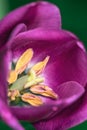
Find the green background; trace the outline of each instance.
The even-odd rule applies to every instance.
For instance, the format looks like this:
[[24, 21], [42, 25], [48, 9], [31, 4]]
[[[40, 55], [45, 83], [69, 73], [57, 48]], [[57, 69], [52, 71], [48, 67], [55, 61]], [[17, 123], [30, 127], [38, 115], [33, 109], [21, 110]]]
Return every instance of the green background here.
[[[87, 0], [47, 0], [49, 1], [56, 4], [60, 9], [62, 17], [62, 26], [63, 28], [73, 32], [74, 33], [84, 42], [86, 49], [87, 47]], [[0, 0], [0, 18], [1, 18], [7, 14], [7, 13], [16, 8], [20, 6], [28, 3], [34, 0]], [[69, 130], [82, 130], [82, 129], [86, 130], [87, 128], [87, 122], [85, 122]], [[21, 121], [23, 122], [21, 122], [23, 126], [24, 126], [26, 130], [35, 130], [33, 126], [27, 122]], [[10, 128], [2, 121], [0, 121], [0, 130], [11, 130], [11, 128]]]

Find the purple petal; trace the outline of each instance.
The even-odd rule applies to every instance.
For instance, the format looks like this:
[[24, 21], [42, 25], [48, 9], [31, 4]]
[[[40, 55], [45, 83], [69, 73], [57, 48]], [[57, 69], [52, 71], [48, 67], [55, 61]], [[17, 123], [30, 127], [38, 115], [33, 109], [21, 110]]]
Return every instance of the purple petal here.
[[[60, 84], [67, 81], [75, 81], [83, 85], [84, 86], [86, 85], [87, 81], [87, 66], [86, 68], [87, 64], [87, 57], [86, 52], [81, 49], [78, 45], [74, 45], [74, 46], [70, 48], [70, 47], [64, 51], [60, 54], [58, 54], [57, 50], [58, 50], [56, 46], [56, 50], [55, 48], [52, 53], [54, 57], [54, 61], [53, 63], [48, 65], [44, 71], [45, 78], [46, 80], [45, 82], [50, 86], [56, 90], [57, 83], [58, 84]], [[71, 40], [71, 44], [73, 44], [78, 42], [80, 41], [74, 41], [72, 42]]]
[[61, 85], [57, 88], [60, 88], [56, 91], [59, 91], [57, 92], [59, 95], [59, 99], [57, 101], [49, 99], [47, 101], [47, 99], [45, 100], [43, 105], [39, 107], [11, 107], [11, 109], [13, 113], [18, 119], [29, 120], [31, 122], [40, 121], [38, 120], [50, 118], [52, 117], [61, 111], [65, 108], [69, 106], [81, 97], [84, 92], [84, 88], [79, 84], [75, 82], [68, 82], [66, 83], [65, 83]]
[[22, 24], [19, 24], [16, 26], [15, 27], [12, 31], [10, 35], [7, 43], [6, 44], [7, 47], [10, 48], [11, 44], [16, 36], [17, 35], [22, 32], [23, 32], [27, 30], [27, 28], [25, 24], [21, 23]]
[[85, 94], [75, 103], [63, 111], [58, 115], [57, 115], [53, 118], [49, 120], [42, 121], [35, 124], [36, 130], [45, 130], [43, 129], [48, 130], [65, 130], [70, 128], [81, 123], [86, 120], [87, 120], [87, 87], [84, 89], [86, 89]]
[[0, 49], [0, 61], [1, 59], [0, 66], [0, 85], [1, 83], [0, 88], [1, 92], [0, 90], [0, 95], [5, 102], [7, 99], [6, 100], [7, 96], [7, 84], [6, 80], [7, 81], [8, 72], [9, 64], [11, 59], [11, 55], [10, 51], [11, 53], [10, 49], [10, 45], [16, 35], [20, 32], [24, 31], [26, 28], [24, 24], [21, 24], [16, 27], [15, 28], [12, 32], [9, 38], [8, 43], [1, 48]]
[[8, 125], [14, 130], [24, 130], [24, 129], [19, 123], [16, 119], [11, 113], [7, 106], [6, 105], [3, 101], [3, 99], [2, 101], [0, 97], [0, 115], [4, 122]]
[[[15, 55], [18, 55], [16, 54], [21, 52], [22, 54], [24, 50], [25, 51], [28, 48], [33, 48], [35, 55], [33, 56], [38, 58], [38, 54], [39, 56], [42, 52], [43, 56], [44, 57], [47, 53], [47, 52], [51, 51], [49, 52], [53, 51], [53, 47], [55, 50], [56, 46], [58, 50], [57, 50], [59, 53], [65, 49], [69, 47], [67, 46], [72, 46], [74, 45], [70, 43], [69, 45], [70, 40], [72, 42], [73, 40], [77, 40], [77, 37], [66, 31], [62, 30], [63, 31], [59, 31], [45, 30], [40, 28], [36, 28], [38, 29], [34, 29], [26, 32], [21, 33], [17, 35], [12, 43], [12, 46], [11, 47], [13, 52], [17, 53], [13, 55], [17, 56]], [[45, 53], [44, 55], [43, 53]]]
[[10, 13], [2, 20], [1, 19], [0, 26], [0, 43], [1, 41], [0, 45], [5, 44], [8, 39], [9, 36], [11, 32], [14, 28], [16, 26], [19, 24], [24, 23], [27, 27], [29, 29], [39, 27], [50, 29], [56, 30], [61, 28], [61, 23], [60, 12], [58, 8], [54, 5], [50, 3], [46, 2], [36, 2], [29, 4], [19, 8]]
[[18, 53], [22, 53], [28, 48], [33, 48], [34, 52], [34, 57], [35, 57], [32, 62], [34, 63], [42, 60], [48, 55], [50, 56], [50, 60], [49, 63], [44, 72], [44, 74], [47, 80], [46, 83], [47, 83], [52, 87], [56, 87], [57, 85], [67, 81], [76, 81], [80, 83], [81, 83], [84, 87], [87, 81], [87, 75], [86, 77], [87, 68], [87, 58], [85, 50], [81, 46], [81, 45], [77, 43], [81, 43], [74, 35], [68, 32], [63, 30], [61, 31], [52, 31], [40, 29], [36, 29], [32, 30], [18, 34], [15, 38], [12, 44], [12, 52], [14, 52], [14, 56], [18, 56]]
[[8, 73], [8, 63], [10, 59], [10, 51], [9, 53], [7, 49], [6, 46], [0, 50], [0, 96], [6, 103], [7, 101], [7, 85], [6, 81]]
[[55, 92], [57, 93], [59, 98], [54, 103], [54, 100], [47, 99], [45, 100], [46, 104], [51, 104], [52, 105], [53, 103], [53, 108], [55, 112], [52, 113], [52, 116], [56, 115], [57, 112], [57, 114], [65, 108], [69, 106], [79, 99], [83, 94], [84, 93], [84, 89], [83, 86], [82, 86], [76, 82], [72, 81], [68, 81], [70, 82], [66, 82], [58, 86]]

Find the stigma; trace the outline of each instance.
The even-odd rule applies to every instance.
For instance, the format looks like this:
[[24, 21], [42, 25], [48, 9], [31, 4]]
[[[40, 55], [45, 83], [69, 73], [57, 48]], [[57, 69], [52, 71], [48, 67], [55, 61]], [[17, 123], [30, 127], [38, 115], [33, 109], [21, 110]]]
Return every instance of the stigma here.
[[[11, 106], [12, 104], [12, 102], [16, 102], [18, 98], [20, 99], [17, 103], [18, 106], [20, 103], [20, 102], [25, 105], [27, 104], [28, 105], [35, 106], [39, 106], [45, 103], [43, 101], [41, 97], [42, 96], [46, 98], [57, 99], [58, 99], [58, 95], [49, 87], [45, 84], [45, 79], [42, 75], [43, 72], [49, 61], [50, 57], [51, 56], [46, 56], [44, 60], [42, 61], [37, 62], [37, 63], [28, 69], [29, 65], [34, 54], [33, 50], [30, 48], [29, 48], [20, 56], [15, 65], [15, 68], [13, 70], [9, 70], [9, 73], [7, 81], [8, 83], [8, 99]], [[29, 71], [26, 71], [27, 70]]]

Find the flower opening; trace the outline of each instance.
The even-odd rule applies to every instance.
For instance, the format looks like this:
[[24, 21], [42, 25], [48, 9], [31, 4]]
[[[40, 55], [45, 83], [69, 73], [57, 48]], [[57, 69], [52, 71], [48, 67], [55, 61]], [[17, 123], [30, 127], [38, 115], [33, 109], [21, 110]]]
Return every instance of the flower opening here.
[[[46, 98], [48, 97], [53, 99], [57, 99], [58, 97], [58, 95], [50, 88], [44, 83], [45, 79], [41, 74], [42, 74], [48, 62], [50, 57], [48, 56], [42, 61], [41, 61], [37, 63], [33, 66], [32, 67], [28, 69], [28, 66], [28, 65], [30, 62], [33, 56], [33, 51], [30, 47], [30, 49], [27, 49], [20, 57], [15, 65], [15, 69], [14, 70], [10, 70], [9, 76], [8, 79], [9, 88], [8, 89], [8, 98], [10, 105], [20, 105], [21, 102], [21, 105], [26, 105], [39, 106], [43, 104], [44, 103], [41, 97], [42, 97], [42, 96]], [[26, 73], [26, 70], [27, 68], [28, 70]]]

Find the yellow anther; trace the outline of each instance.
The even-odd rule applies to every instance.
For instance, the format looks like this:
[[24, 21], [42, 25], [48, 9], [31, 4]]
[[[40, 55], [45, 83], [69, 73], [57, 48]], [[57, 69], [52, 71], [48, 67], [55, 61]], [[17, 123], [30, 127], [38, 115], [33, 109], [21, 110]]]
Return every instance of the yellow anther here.
[[26, 68], [31, 59], [32, 59], [33, 55], [33, 50], [31, 49], [27, 49], [21, 56], [17, 62], [15, 69], [15, 70], [10, 71], [10, 73], [8, 79], [8, 83], [10, 84], [16, 81], [17, 79], [18, 74], [21, 74]]
[[50, 57], [48, 55], [44, 60], [34, 65], [31, 69], [32, 71], [33, 69], [38, 76], [41, 72], [42, 74], [42, 72], [46, 66], [48, 62]]
[[21, 98], [22, 100], [23, 101], [28, 103], [33, 106], [39, 106], [43, 104], [43, 103], [40, 97], [39, 96], [35, 96], [35, 95], [28, 93], [24, 93], [26, 94], [23, 94]]
[[38, 94], [48, 97], [55, 99], [59, 98], [58, 97], [58, 96], [52, 89], [47, 86], [41, 84], [40, 86], [40, 84], [38, 85], [32, 86], [30, 89], [30, 91], [34, 93], [34, 94]]
[[15, 71], [19, 74], [21, 74], [26, 68], [31, 59], [32, 59], [33, 55], [33, 51], [30, 47], [30, 49], [27, 49], [21, 56], [17, 62], [15, 69]]
[[17, 98], [15, 97], [18, 97], [20, 96], [20, 94], [18, 90], [12, 90], [14, 91], [10, 91], [8, 92], [8, 96], [12, 102], [13, 101]]
[[17, 75], [16, 71], [10, 71], [9, 76], [7, 80], [9, 84], [10, 84], [16, 81], [17, 79]]

